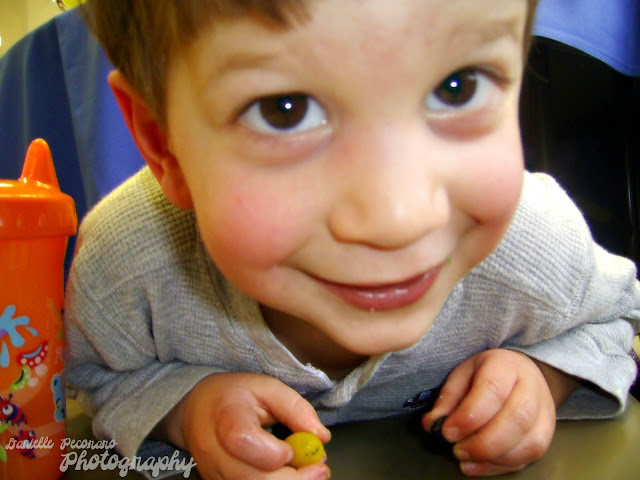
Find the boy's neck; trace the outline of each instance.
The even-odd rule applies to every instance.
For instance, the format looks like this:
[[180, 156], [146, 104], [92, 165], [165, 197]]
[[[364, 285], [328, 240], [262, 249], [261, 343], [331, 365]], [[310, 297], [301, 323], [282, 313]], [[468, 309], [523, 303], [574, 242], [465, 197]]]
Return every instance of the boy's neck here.
[[341, 379], [368, 358], [354, 353], [341, 347], [329, 338], [325, 334], [309, 324], [294, 317], [261, 305], [261, 310], [265, 321], [269, 328], [279, 341], [303, 364], [310, 364], [314, 367], [325, 372], [331, 379]]

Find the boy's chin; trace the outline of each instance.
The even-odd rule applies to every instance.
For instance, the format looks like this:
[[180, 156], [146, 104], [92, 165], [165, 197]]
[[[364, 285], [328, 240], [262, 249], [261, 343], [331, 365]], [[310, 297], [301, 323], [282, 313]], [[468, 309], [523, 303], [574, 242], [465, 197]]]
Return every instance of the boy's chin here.
[[429, 322], [429, 325], [424, 325], [420, 328], [404, 329], [396, 328], [389, 331], [378, 329], [372, 324], [369, 330], [359, 335], [356, 331], [352, 332], [351, 338], [342, 338], [338, 340], [342, 347], [353, 354], [370, 357], [404, 350], [410, 348], [421, 341], [430, 328], [433, 322]]

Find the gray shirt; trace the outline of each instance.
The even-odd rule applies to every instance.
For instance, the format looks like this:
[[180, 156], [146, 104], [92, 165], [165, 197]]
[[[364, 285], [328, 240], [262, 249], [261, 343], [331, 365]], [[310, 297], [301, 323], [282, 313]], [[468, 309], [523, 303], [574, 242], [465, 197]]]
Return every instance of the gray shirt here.
[[550, 177], [526, 173], [522, 197], [511, 225], [497, 249], [453, 289], [429, 332], [409, 349], [370, 358], [341, 380], [331, 379], [322, 371], [299, 362], [267, 328], [257, 303], [227, 281], [208, 256], [200, 238], [193, 213], [177, 209], [168, 202], [147, 167], [99, 203], [83, 221], [79, 234], [79, 246], [68, 281], [65, 310], [68, 346], [66, 380], [78, 393], [78, 399], [93, 418], [94, 433], [100, 438], [115, 439], [123, 456], [133, 457], [157, 422], [203, 377], [216, 372], [256, 372], [275, 376], [313, 402], [325, 424], [395, 415], [419, 406], [458, 363], [479, 352], [497, 347], [517, 350], [586, 381], [559, 410], [559, 418], [604, 418], [622, 413], [637, 368], [629, 355], [634, 334], [640, 329], [640, 287], [633, 262], [608, 253], [594, 243], [580, 212]]

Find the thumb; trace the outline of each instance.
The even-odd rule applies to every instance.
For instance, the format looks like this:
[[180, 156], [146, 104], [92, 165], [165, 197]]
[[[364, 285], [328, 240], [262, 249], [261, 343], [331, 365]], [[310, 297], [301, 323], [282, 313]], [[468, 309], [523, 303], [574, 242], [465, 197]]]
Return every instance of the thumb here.
[[276, 380], [273, 387], [269, 389], [262, 389], [257, 396], [258, 400], [262, 402], [265, 408], [276, 421], [284, 425], [293, 432], [297, 432], [302, 431], [312, 433], [318, 437], [323, 443], [327, 443], [331, 437], [331, 433], [321, 422], [314, 407], [304, 398], [300, 394], [290, 387]]
[[248, 393], [240, 399], [238, 395], [231, 401], [220, 407], [216, 430], [217, 440], [226, 452], [238, 460], [255, 468], [264, 471], [272, 471], [282, 467], [290, 461], [293, 455], [291, 447], [264, 430], [262, 426], [265, 419], [270, 423], [270, 415], [264, 412], [261, 407], [257, 405], [256, 400], [252, 395]]
[[264, 430], [264, 427], [279, 422], [293, 431], [306, 431], [316, 434], [324, 444], [330, 439], [330, 433], [321, 423], [314, 408], [297, 392], [275, 378], [262, 375], [245, 374], [243, 378], [245, 382], [243, 388], [232, 396], [228, 391], [220, 406], [217, 430], [218, 440], [225, 450], [239, 460], [263, 471], [273, 471], [289, 463], [294, 454], [290, 445]]

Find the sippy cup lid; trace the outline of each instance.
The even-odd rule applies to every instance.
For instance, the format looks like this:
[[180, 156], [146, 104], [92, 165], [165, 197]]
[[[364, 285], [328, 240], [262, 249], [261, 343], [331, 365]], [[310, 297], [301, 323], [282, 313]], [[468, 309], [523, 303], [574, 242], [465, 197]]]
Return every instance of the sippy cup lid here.
[[49, 146], [43, 139], [35, 139], [29, 146], [26, 156], [20, 180], [0, 180], [0, 238], [38, 237], [53, 236], [67, 236], [75, 234], [77, 226], [77, 218], [73, 198], [60, 191]]

